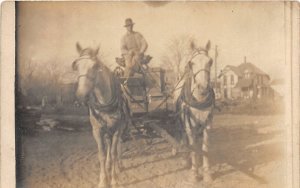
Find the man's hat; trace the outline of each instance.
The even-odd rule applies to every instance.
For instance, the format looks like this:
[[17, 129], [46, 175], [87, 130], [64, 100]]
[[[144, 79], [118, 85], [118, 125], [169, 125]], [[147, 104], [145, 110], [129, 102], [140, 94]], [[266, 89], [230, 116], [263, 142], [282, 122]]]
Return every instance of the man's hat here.
[[131, 18], [127, 18], [125, 21], [125, 23], [124, 27], [130, 26], [134, 25], [134, 24]]

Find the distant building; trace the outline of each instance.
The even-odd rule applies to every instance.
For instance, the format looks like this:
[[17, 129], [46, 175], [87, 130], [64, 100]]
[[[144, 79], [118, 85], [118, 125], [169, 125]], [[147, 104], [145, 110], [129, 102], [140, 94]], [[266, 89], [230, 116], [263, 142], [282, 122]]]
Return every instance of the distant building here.
[[166, 90], [170, 92], [176, 84], [178, 81], [177, 75], [176, 74], [174, 70], [170, 69], [166, 69], [165, 72], [165, 78]]
[[221, 99], [222, 97], [221, 87], [221, 83], [220, 80], [217, 79], [217, 83], [214, 78], [212, 81], [211, 79], [211, 86], [213, 89], [215, 94], [215, 98], [217, 99]]
[[246, 57], [244, 62], [238, 66], [227, 65], [223, 70], [220, 77], [221, 87], [222, 98], [234, 99], [241, 98], [249, 99], [250, 98], [258, 98], [256, 99], [264, 98], [272, 96], [272, 90], [270, 87], [270, 76], [250, 62], [246, 62]]

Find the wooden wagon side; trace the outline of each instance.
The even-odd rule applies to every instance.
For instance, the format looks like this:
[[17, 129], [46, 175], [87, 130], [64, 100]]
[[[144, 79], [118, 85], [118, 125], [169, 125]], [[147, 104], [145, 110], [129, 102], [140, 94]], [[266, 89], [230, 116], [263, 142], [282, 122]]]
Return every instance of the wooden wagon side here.
[[[136, 74], [133, 76], [128, 78], [122, 77], [120, 78], [126, 91], [126, 94], [129, 101], [130, 108], [133, 114], [138, 113], [145, 113], [152, 112], [158, 110], [168, 110], [167, 102], [166, 97], [168, 96], [167, 93], [165, 79], [165, 70], [161, 68], [149, 68], [144, 70], [144, 74]], [[166, 105], [162, 105], [163, 102]]]

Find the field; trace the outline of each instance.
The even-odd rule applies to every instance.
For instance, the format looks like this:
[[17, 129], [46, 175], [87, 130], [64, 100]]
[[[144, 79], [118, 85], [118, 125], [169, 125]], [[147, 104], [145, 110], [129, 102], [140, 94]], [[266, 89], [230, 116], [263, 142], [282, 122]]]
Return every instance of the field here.
[[[120, 187], [129, 188], [184, 188], [196, 187], [225, 188], [284, 188], [285, 170], [284, 156], [285, 136], [283, 116], [279, 115], [260, 116], [217, 114], [214, 119], [214, 125], [210, 132], [210, 147], [209, 155], [213, 180], [211, 184], [206, 186], [201, 183], [194, 185], [187, 181], [189, 176], [187, 154], [182, 152], [173, 157], [171, 145], [163, 139], [158, 137], [148, 138], [141, 138], [123, 143], [123, 154], [122, 158], [125, 168], [119, 175]], [[46, 127], [40, 124], [34, 131], [29, 131], [21, 137], [22, 144], [21, 161], [19, 168], [20, 175], [18, 181], [19, 187], [30, 188], [92, 188], [97, 187], [99, 167], [96, 145], [88, 122], [83, 121], [82, 125], [62, 124], [51, 123], [54, 125]], [[41, 117], [46, 121], [47, 117]]]

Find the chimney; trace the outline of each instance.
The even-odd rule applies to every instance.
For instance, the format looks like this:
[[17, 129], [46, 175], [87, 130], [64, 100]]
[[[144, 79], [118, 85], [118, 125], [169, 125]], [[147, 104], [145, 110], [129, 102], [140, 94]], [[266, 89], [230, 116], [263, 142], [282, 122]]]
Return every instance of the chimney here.
[[247, 63], [246, 56], [244, 56], [244, 63]]

